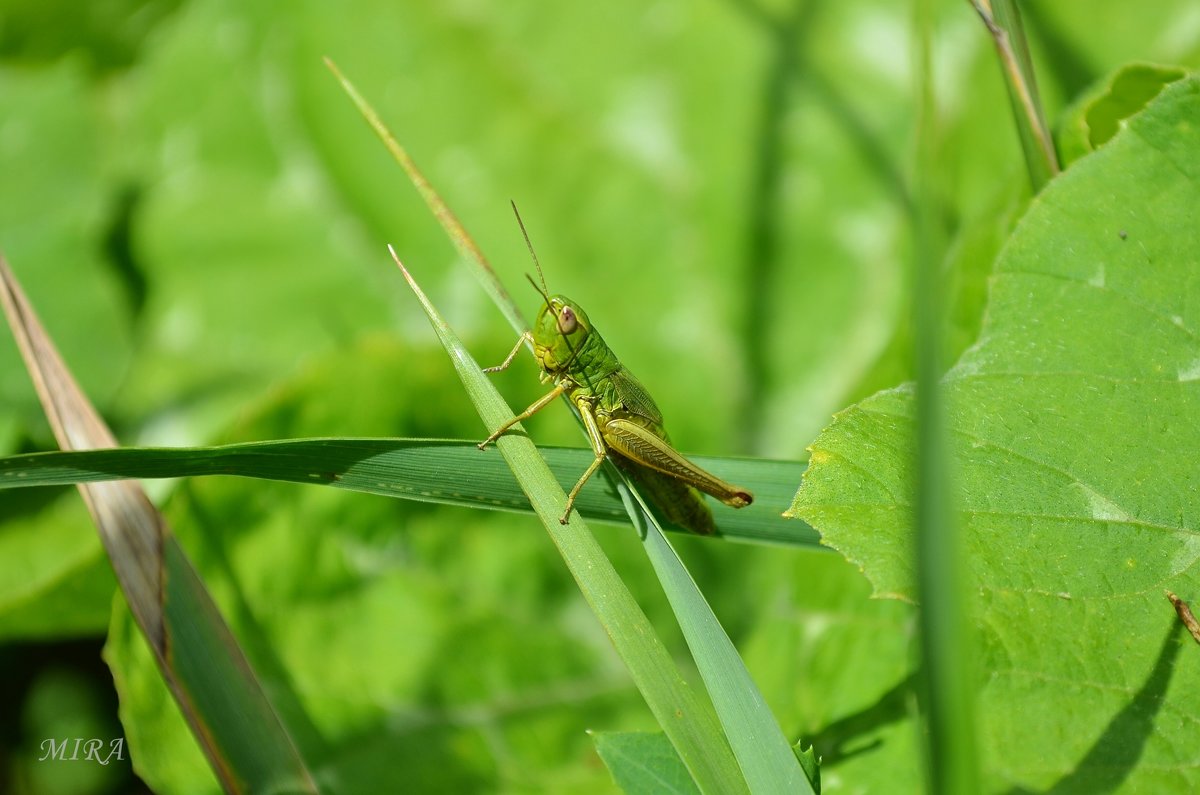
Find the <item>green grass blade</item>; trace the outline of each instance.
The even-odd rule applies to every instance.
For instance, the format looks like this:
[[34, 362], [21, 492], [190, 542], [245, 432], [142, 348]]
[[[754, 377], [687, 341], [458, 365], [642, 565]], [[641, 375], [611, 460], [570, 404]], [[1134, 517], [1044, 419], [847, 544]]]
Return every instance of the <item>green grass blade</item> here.
[[951, 483], [955, 474], [949, 456], [941, 365], [945, 244], [939, 223], [944, 214], [935, 177], [940, 157], [931, 59], [932, 39], [932, 5], [927, 1], [917, 5], [918, 64], [916, 94], [919, 99], [916, 136], [918, 141], [915, 185], [913, 319], [915, 328], [914, 355], [916, 366], [915, 483], [914, 494], [915, 564], [919, 602], [920, 694], [926, 730], [923, 736], [930, 792], [937, 794], [966, 795], [980, 791], [974, 711], [975, 681], [967, 615], [969, 594], [965, 586], [964, 544], [953, 514]]
[[[597, 618], [601, 622], [646, 701], [702, 792], [745, 792], [745, 783], [711, 707], [685, 682], [650, 623], [595, 540], [583, 518], [574, 512], [568, 525], [560, 525], [559, 518], [565, 505], [565, 494], [532, 442], [523, 433], [509, 433], [497, 440], [497, 445], [531, 502]], [[397, 258], [397, 263], [421, 304], [487, 427], [497, 427], [514, 414]]]
[[640, 506], [642, 538], [648, 556], [662, 584], [751, 792], [810, 793], [815, 792], [794, 752], [736, 650], [691, 576], [666, 538], [654, 516], [639, 496], [634, 495]]
[[527, 327], [519, 309], [478, 246], [416, 165], [412, 157], [385, 125], [373, 108], [342, 73], [331, 59], [326, 58], [325, 63], [373, 130], [404, 171], [458, 250], [472, 266], [481, 284], [515, 330], [522, 333]]
[[[403, 499], [503, 511], [532, 512], [532, 506], [502, 458], [479, 451], [473, 441], [459, 440], [384, 438], [318, 438], [254, 442], [196, 448], [132, 448], [23, 454], [0, 459], [0, 489], [85, 483], [132, 478], [144, 479], [225, 475], [322, 485]], [[733, 482], [745, 484], [757, 495], [754, 504], [738, 511], [718, 508], [722, 537], [731, 540], [765, 542], [819, 548], [819, 535], [802, 521], [782, 519], [778, 506], [787, 504], [805, 467], [804, 463], [696, 456], [692, 459], [706, 469]], [[576, 507], [586, 519], [625, 525], [630, 521], [620, 498], [603, 478], [595, 478], [582, 490]], [[560, 487], [570, 488], [595, 455], [588, 448], [539, 448]]]

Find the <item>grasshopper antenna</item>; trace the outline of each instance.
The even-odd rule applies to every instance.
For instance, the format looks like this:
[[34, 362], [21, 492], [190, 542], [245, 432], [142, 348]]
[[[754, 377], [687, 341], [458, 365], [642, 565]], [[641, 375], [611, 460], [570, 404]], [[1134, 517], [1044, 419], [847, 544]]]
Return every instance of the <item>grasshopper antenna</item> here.
[[[541, 288], [527, 272], [526, 277], [545, 300], [545, 304], [553, 313], [561, 325], [562, 320], [559, 309], [555, 309], [550, 299], [541, 266], [525, 226], [514, 201], [510, 200], [515, 215], [532, 258], [534, 262], [541, 281]], [[571, 344], [570, 339], [564, 334], [563, 338], [572, 354], [572, 360], [578, 352]]]
[[515, 202], [510, 200], [510, 202], [527, 246], [529, 252], [535, 264], [541, 283], [541, 289], [538, 289], [538, 285], [534, 283], [532, 277], [527, 276], [535, 288], [547, 302], [549, 302], [548, 291], [540, 264], [533, 246]]
[[530, 274], [525, 273], [527, 279], [538, 293], [543, 297], [544, 301], [549, 305], [549, 297], [533, 278]]

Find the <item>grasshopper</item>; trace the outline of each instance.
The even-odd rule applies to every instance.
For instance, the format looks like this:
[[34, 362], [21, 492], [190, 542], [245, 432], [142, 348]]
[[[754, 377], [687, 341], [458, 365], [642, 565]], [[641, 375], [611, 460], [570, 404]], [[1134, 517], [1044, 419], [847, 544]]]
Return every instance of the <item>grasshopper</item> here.
[[753, 497], [747, 490], [727, 483], [688, 460], [673, 447], [664, 428], [662, 414], [648, 392], [612, 352], [580, 306], [563, 295], [549, 295], [542, 270], [518, 212], [517, 219], [541, 280], [541, 286], [526, 276], [544, 300], [532, 330], [524, 332], [502, 364], [483, 370], [490, 373], [507, 369], [523, 345], [531, 341], [543, 383], [554, 382], [554, 389], [499, 427], [477, 447], [482, 450], [516, 424], [530, 417], [564, 394], [579, 410], [595, 458], [569, 493], [560, 524], [565, 524], [581, 489], [612, 452], [612, 458], [669, 521], [701, 535], [715, 534], [716, 524], [700, 490], [737, 509], [751, 504]]

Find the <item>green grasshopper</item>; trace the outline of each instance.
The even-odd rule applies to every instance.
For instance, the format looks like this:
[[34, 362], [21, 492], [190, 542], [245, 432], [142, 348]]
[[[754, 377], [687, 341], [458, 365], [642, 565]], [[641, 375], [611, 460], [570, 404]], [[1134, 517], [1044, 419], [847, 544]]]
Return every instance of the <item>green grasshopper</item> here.
[[662, 414], [645, 388], [617, 359], [578, 304], [561, 295], [550, 296], [537, 258], [518, 212], [517, 219], [542, 282], [541, 286], [527, 277], [544, 300], [532, 330], [524, 332], [502, 364], [483, 370], [488, 373], [506, 370], [526, 342], [533, 342], [534, 355], [542, 372], [541, 381], [556, 384], [551, 391], [505, 423], [477, 446], [482, 450], [516, 424], [531, 416], [565, 394], [580, 412], [595, 458], [569, 493], [560, 523], [565, 525], [580, 490], [612, 452], [614, 460], [670, 522], [705, 536], [717, 532], [712, 514], [700, 491], [710, 494], [730, 507], [739, 508], [751, 504], [753, 497], [747, 490], [727, 483], [689, 461], [673, 447], [664, 428]]

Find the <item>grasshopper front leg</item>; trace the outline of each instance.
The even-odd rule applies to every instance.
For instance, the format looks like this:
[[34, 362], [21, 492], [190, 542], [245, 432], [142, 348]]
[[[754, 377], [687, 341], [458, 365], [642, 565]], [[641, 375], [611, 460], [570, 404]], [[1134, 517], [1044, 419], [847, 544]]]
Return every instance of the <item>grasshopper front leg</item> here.
[[478, 445], [479, 450], [484, 450], [488, 444], [494, 441], [510, 428], [528, 418], [552, 402], [564, 393], [565, 386], [559, 385], [526, 409], [503, 424], [486, 439]]
[[526, 331], [521, 334], [512, 350], [500, 365], [484, 368], [483, 373], [490, 373], [501, 372], [509, 367], [523, 345], [527, 342], [532, 342], [533, 337], [531, 331]]

